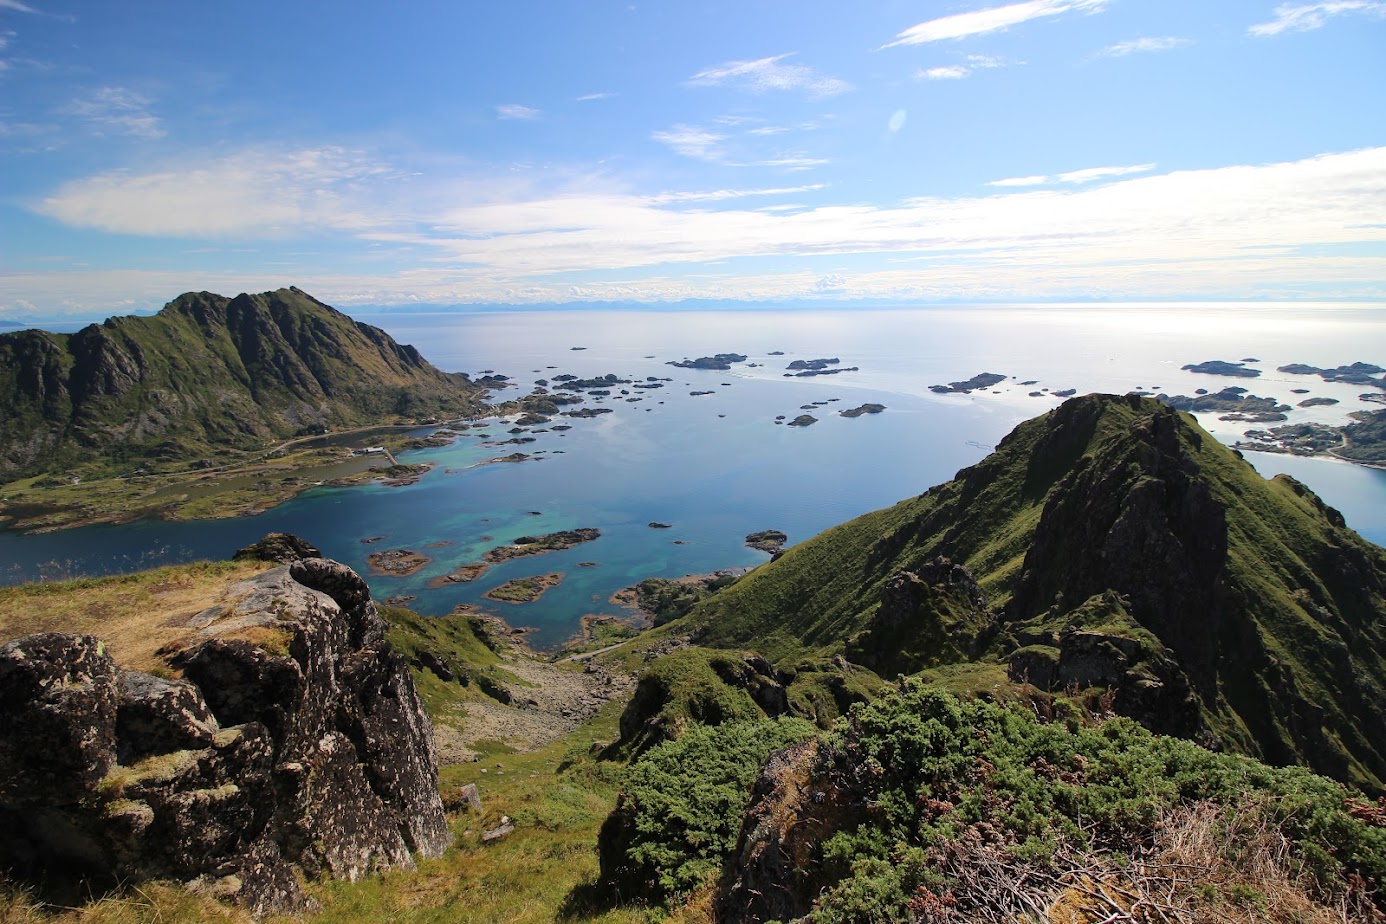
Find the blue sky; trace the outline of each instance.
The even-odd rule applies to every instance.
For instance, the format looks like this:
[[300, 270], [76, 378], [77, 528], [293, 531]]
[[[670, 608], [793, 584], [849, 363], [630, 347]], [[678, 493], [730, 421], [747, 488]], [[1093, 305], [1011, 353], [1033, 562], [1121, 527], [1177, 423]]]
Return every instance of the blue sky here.
[[240, 0], [228, 3], [0, 0], [0, 320], [154, 309], [183, 290], [258, 291], [293, 283], [338, 306], [729, 300], [822, 302], [1083, 299], [1386, 299], [1386, 0], [1022, 0], [643, 2], [519, 0], [503, 3]]

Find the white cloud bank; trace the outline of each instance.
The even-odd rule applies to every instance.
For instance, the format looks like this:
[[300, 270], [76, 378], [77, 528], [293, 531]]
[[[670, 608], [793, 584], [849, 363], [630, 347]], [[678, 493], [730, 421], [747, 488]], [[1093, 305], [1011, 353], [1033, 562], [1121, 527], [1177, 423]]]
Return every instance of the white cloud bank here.
[[216, 160], [200, 161], [194, 165], [173, 165], [153, 172], [113, 171], [66, 183], [34, 207], [34, 211], [68, 225], [124, 234], [177, 237], [212, 238], [233, 236], [284, 237], [316, 226], [358, 231], [378, 223], [369, 214], [362, 184], [391, 175], [392, 169], [355, 151], [333, 147], [282, 152], [253, 148]]
[[1328, 0], [1328, 2], [1306, 3], [1285, 3], [1275, 7], [1273, 19], [1267, 22], [1256, 24], [1248, 28], [1248, 34], [1258, 37], [1272, 37], [1287, 32], [1315, 30], [1323, 26], [1330, 17], [1351, 13], [1359, 13], [1386, 18], [1386, 3], [1378, 0]]
[[1019, 3], [950, 15], [922, 22], [899, 33], [894, 41], [887, 44], [885, 48], [964, 38], [1002, 30], [1034, 20], [1077, 11], [1092, 13], [1100, 12], [1107, 6], [1107, 0], [1027, 0]]
[[[1078, 170], [1052, 178], [1066, 186], [954, 198], [926, 197], [890, 204], [823, 204], [783, 209], [739, 206], [740, 197], [821, 192], [813, 187], [648, 195], [595, 187], [590, 179], [558, 193], [514, 188], [499, 194], [486, 183], [472, 184], [495, 198], [479, 202], [477, 192], [417, 196], [431, 210], [422, 215], [370, 198], [389, 185], [368, 183], [375, 167], [343, 154], [299, 155], [269, 184], [243, 167], [97, 177], [71, 185], [44, 202], [42, 212], [71, 224], [127, 233], [208, 236], [233, 230], [245, 238], [296, 230], [427, 249], [406, 271], [375, 275], [341, 274], [265, 280], [257, 273], [240, 288], [293, 282], [340, 303], [513, 302], [591, 300], [847, 298], [1232, 297], [1386, 295], [1386, 151], [1383, 147], [1280, 163], [1120, 176], [1149, 166]], [[10, 273], [7, 298], [43, 303], [104, 276], [69, 273]], [[212, 282], [172, 283], [167, 272], [148, 276], [163, 286], [163, 296]], [[229, 203], [235, 220], [213, 215], [216, 201]], [[298, 201], [280, 201], [286, 187], [302, 185]], [[361, 219], [365, 215], [392, 215], [391, 224]], [[359, 200], [343, 192], [355, 184], [366, 191]], [[199, 199], [195, 207], [178, 204], [189, 192]], [[819, 283], [827, 276], [842, 277], [827, 291]], [[1103, 176], [1113, 183], [1079, 185]]]

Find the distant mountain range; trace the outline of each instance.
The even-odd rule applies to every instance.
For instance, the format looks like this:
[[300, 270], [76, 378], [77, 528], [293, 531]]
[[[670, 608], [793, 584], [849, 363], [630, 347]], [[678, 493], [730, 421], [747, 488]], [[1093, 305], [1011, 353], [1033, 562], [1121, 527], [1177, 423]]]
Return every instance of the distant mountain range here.
[[0, 422], [0, 477], [56, 470], [86, 461], [128, 465], [144, 459], [171, 460], [263, 447], [272, 442], [321, 430], [471, 413], [481, 409], [481, 389], [463, 375], [440, 372], [410, 346], [398, 344], [382, 330], [356, 321], [294, 287], [232, 298], [206, 292], [182, 294], [151, 317], [114, 317], [69, 335], [30, 330], [0, 334], [0, 405], [7, 410]]

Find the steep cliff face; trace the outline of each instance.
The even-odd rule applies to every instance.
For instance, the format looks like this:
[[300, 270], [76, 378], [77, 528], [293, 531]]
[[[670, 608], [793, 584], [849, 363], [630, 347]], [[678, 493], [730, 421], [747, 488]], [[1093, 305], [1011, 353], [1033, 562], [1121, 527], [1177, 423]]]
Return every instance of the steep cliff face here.
[[439, 372], [411, 346], [400, 345], [379, 329], [355, 321], [296, 288], [229, 298], [205, 292], [181, 295], [153, 317], [116, 317], [69, 335], [34, 331], [0, 334], [0, 404], [14, 410], [0, 421], [0, 477], [94, 459], [110, 461], [195, 456], [217, 447], [252, 448], [317, 427], [362, 425], [402, 416], [472, 413], [479, 408], [480, 389], [463, 376]]
[[302, 558], [230, 587], [226, 600], [190, 618], [187, 640], [164, 652], [169, 677], [119, 669], [97, 638], [50, 633], [18, 639], [0, 648], [0, 826], [0, 867], [51, 888], [84, 881], [98, 887], [118, 881], [168, 877], [261, 914], [305, 910], [300, 875], [354, 878], [385, 868], [412, 868], [411, 853], [438, 857], [451, 841], [439, 797], [432, 729], [403, 659], [384, 641], [385, 627], [363, 581], [345, 565], [319, 558]]
[[1136, 396], [1088, 395], [1017, 427], [988, 458], [925, 494], [842, 525], [802, 543], [699, 606], [673, 627], [712, 647], [754, 647], [779, 665], [803, 656], [843, 653], [852, 661], [890, 673], [977, 661], [1007, 665], [1012, 680], [1052, 691], [1085, 687], [1114, 690], [1113, 708], [1156, 730], [1247, 753], [1279, 764], [1298, 763], [1378, 793], [1386, 787], [1386, 553], [1346, 528], [1341, 516], [1292, 478], [1262, 479], [1246, 461], [1202, 431], [1190, 417]]

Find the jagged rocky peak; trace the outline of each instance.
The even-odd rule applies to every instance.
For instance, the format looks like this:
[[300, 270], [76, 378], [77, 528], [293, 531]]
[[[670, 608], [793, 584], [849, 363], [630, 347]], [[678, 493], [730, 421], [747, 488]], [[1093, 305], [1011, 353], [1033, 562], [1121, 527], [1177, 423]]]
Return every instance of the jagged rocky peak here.
[[884, 675], [975, 663], [987, 668], [971, 674], [990, 683], [1001, 666], [1012, 683], [1057, 696], [1074, 687], [1112, 693], [1112, 708], [1161, 733], [1182, 736], [1279, 764], [1300, 764], [1376, 793], [1386, 788], [1386, 552], [1347, 529], [1341, 515], [1292, 478], [1263, 479], [1245, 459], [1201, 429], [1194, 418], [1138, 395], [1093, 395], [1073, 398], [1051, 412], [1020, 424], [983, 460], [921, 495], [833, 528], [793, 548], [698, 606], [686, 618], [706, 645], [757, 647], [778, 665], [813, 652], [837, 652]]
[[352, 879], [386, 868], [413, 868], [412, 854], [437, 857], [451, 842], [439, 797], [432, 729], [403, 658], [392, 649], [366, 585], [349, 567], [323, 558], [294, 556], [291, 548], [317, 552], [301, 540], [280, 536], [256, 545], [281, 564], [227, 588], [219, 602], [187, 620], [187, 637], [163, 649], [165, 676], [120, 668], [98, 638], [51, 633], [17, 639], [0, 648], [0, 826], [0, 865], [26, 882], [96, 889], [119, 881], [164, 878], [245, 906], [256, 914], [300, 912], [308, 906], [299, 878], [329, 876]]

